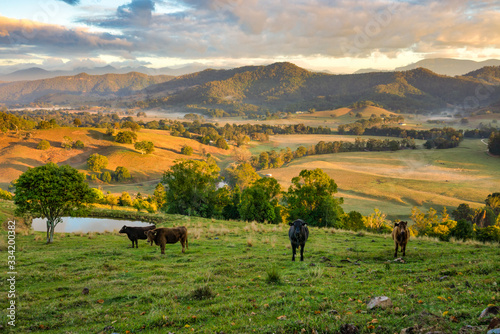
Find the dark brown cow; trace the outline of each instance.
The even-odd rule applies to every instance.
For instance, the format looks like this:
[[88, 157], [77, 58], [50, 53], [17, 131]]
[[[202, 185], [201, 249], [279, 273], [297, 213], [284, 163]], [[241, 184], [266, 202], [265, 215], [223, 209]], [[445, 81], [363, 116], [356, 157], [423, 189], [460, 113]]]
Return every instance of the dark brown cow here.
[[403, 256], [405, 256], [405, 252], [406, 246], [410, 236], [410, 233], [407, 227], [407, 222], [405, 221], [401, 221], [398, 223], [396, 223], [392, 232], [392, 237], [394, 241], [395, 245], [395, 250], [394, 257], [397, 257], [398, 246], [400, 247], [403, 254]]
[[304, 247], [309, 235], [309, 231], [307, 225], [307, 223], [300, 219], [298, 219], [293, 222], [289, 223], [290, 227], [289, 232], [289, 239], [291, 243], [292, 249], [292, 261], [295, 261], [296, 249], [299, 248], [300, 250], [300, 261], [304, 261]]
[[147, 237], [147, 241], [151, 243], [155, 242], [155, 244], [160, 246], [161, 254], [165, 254], [165, 244], [173, 244], [180, 241], [182, 248], [182, 253], [184, 253], [186, 248], [188, 248], [187, 229], [183, 225], [178, 227], [170, 228], [159, 228], [152, 230], [144, 232]]
[[157, 226], [153, 225], [145, 227], [133, 227], [124, 225], [119, 232], [120, 233], [126, 233], [128, 237], [132, 242], [132, 248], [134, 248], [134, 242], [136, 246], [137, 249], [138, 247], [138, 239], [142, 239], [142, 240], [146, 239], [145, 232], [149, 230], [155, 229], [156, 227]]

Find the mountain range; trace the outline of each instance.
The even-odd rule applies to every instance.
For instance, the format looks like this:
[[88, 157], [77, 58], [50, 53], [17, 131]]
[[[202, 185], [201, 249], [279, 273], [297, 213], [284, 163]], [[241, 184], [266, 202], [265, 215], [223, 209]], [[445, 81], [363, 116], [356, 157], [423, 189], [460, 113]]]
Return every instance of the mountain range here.
[[422, 112], [439, 109], [486, 106], [500, 101], [500, 66], [484, 67], [461, 76], [452, 77], [438, 74], [423, 68], [401, 71], [337, 75], [309, 71], [287, 62], [262, 66], [248, 66], [225, 70], [210, 69], [181, 76], [148, 75], [140, 73], [94, 75], [82, 74], [39, 80], [0, 84], [0, 102], [8, 104], [38, 102], [57, 103], [107, 103], [118, 100], [122, 106], [199, 108], [202, 112], [211, 109], [220, 109], [232, 114], [264, 113], [269, 110], [293, 111], [310, 109], [323, 110], [344, 106], [367, 99], [395, 111], [399, 110]]

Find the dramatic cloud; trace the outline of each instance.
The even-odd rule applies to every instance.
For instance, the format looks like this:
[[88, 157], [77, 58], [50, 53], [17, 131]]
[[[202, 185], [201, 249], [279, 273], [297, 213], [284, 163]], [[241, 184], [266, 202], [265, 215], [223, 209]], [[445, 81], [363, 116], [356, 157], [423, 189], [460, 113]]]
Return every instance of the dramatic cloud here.
[[[86, 13], [72, 19], [75, 23], [92, 29], [75, 28], [69, 29], [61, 26], [45, 25], [36, 26], [36, 22], [24, 23], [6, 18], [0, 19], [0, 44], [8, 43], [19, 46], [19, 53], [28, 52], [28, 45], [33, 53], [51, 53], [51, 49], [81, 57], [90, 54], [111, 54], [122, 59], [151, 58], [214, 59], [286, 59], [290, 57], [323, 57], [335, 59], [367, 59], [376, 54], [391, 58], [407, 53], [418, 54], [421, 58], [442, 55], [456, 56], [461, 52], [479, 53], [486, 49], [491, 49], [500, 54], [500, 4], [495, 0], [470, 1], [456, 0], [441, 1], [435, 0], [287, 0], [279, 1], [257, 0], [132, 0], [114, 8], [104, 7], [104, 3], [87, 7]], [[25, 37], [23, 41], [23, 31], [35, 31], [36, 38]], [[76, 5], [78, 1], [64, 0], [68, 4]], [[19, 42], [15, 36], [20, 36]]]
[[82, 55], [98, 51], [115, 50], [121, 50], [132, 51], [133, 44], [125, 39], [114, 36], [107, 33], [91, 33], [86, 29], [79, 28], [75, 29], [68, 29], [62, 26], [45, 24], [28, 20], [17, 20], [4, 17], [0, 17], [0, 45], [7, 46], [12, 53], [16, 49], [19, 53], [28, 52], [42, 54], [75, 54]]
[[70, 5], [73, 5], [74, 6], [79, 4], [80, 2], [80, 0], [59, 0], [62, 1]]

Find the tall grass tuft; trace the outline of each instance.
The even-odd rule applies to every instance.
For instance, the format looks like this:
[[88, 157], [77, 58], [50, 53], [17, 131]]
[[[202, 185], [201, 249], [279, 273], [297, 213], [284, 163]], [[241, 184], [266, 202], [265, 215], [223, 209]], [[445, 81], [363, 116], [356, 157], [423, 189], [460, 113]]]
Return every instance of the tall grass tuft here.
[[211, 299], [216, 295], [208, 285], [204, 285], [204, 286], [199, 287], [192, 291], [190, 295], [191, 298], [197, 300]]
[[266, 282], [269, 284], [280, 284], [281, 282], [281, 276], [279, 272], [277, 267], [274, 264], [272, 267], [267, 269], [267, 271]]

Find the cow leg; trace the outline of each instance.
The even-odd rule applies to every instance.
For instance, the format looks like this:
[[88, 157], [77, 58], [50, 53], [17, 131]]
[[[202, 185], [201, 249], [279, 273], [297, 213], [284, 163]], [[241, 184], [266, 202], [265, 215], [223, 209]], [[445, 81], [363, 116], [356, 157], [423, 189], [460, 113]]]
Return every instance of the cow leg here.
[[296, 245], [294, 244], [292, 244], [292, 253], [293, 251], [292, 255], [293, 253], [292, 257], [292, 261], [295, 261], [296, 249]]
[[163, 254], [164, 256], [165, 252], [165, 245], [163, 242], [160, 246], [161, 250], [161, 254]]
[[398, 247], [398, 243], [395, 243], [395, 251], [394, 256], [396, 259], [397, 255]]
[[185, 241], [183, 240], [181, 240], [182, 252], [183, 253], [185, 253]]
[[135, 242], [135, 247], [138, 248], [138, 239], [135, 239], [133, 243]]
[[405, 254], [406, 244], [402, 244], [401, 247], [402, 253], [403, 251], [403, 256], [405, 256]]
[[305, 244], [304, 244], [300, 246], [300, 261], [304, 261], [304, 257], [303, 255]]

